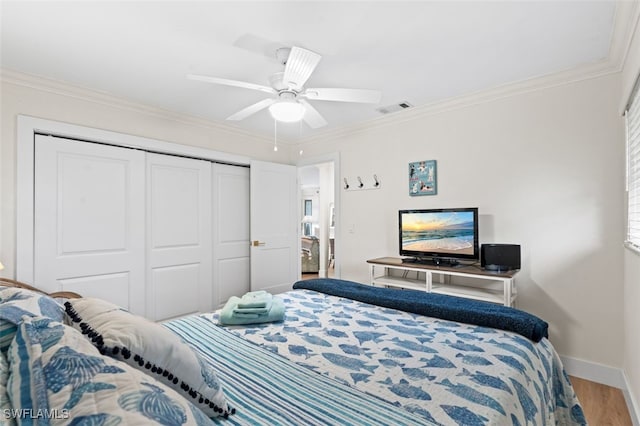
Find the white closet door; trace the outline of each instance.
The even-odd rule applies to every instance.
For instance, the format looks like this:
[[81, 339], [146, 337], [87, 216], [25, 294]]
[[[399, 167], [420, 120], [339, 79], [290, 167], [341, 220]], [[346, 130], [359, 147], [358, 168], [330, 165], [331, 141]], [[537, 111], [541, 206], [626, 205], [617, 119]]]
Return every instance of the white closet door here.
[[249, 199], [249, 169], [245, 167], [217, 164], [213, 164], [213, 254], [213, 302], [215, 307], [224, 305], [231, 296], [241, 296], [250, 290], [250, 277], [249, 216], [250, 212]]
[[161, 320], [202, 311], [210, 311], [212, 307], [211, 256], [211, 162], [184, 158], [169, 155], [147, 154], [147, 231], [148, 265], [147, 271], [148, 317], [155, 320]]
[[297, 170], [295, 166], [257, 161], [252, 161], [250, 173], [251, 271], [251, 290], [266, 290], [277, 294], [291, 289], [293, 284], [299, 277], [300, 264], [299, 211], [297, 184]]
[[76, 141], [54, 137], [35, 135], [34, 246], [34, 285], [46, 291], [69, 290], [88, 296], [103, 298], [124, 307], [137, 314], [145, 315], [144, 276], [144, 201], [145, 153], [136, 150]]

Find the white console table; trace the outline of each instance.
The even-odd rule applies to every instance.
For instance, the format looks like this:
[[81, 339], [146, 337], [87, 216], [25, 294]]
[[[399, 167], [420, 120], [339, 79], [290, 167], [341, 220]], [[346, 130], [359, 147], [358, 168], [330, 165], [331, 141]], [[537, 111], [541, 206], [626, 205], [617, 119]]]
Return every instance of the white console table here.
[[[515, 283], [515, 276], [519, 270], [499, 272], [486, 271], [477, 266], [471, 265], [443, 266], [415, 263], [403, 263], [402, 258], [388, 257], [366, 260], [370, 267], [370, 281], [371, 285], [421, 290], [436, 293], [462, 297], [510, 306], [514, 305], [517, 294]], [[466, 285], [452, 282], [452, 277], [464, 277], [474, 285]]]

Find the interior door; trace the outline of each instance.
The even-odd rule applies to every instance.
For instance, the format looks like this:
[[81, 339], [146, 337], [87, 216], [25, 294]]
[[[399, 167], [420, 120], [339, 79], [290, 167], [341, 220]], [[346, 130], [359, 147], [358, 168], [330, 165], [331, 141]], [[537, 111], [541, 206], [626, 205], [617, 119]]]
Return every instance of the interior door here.
[[231, 296], [241, 296], [251, 289], [250, 275], [250, 249], [249, 245], [250, 233], [249, 208], [249, 168], [215, 163], [212, 165], [213, 193], [212, 213], [213, 217], [213, 293], [214, 307], [223, 306]]
[[212, 310], [211, 257], [211, 162], [174, 156], [148, 153], [147, 158], [147, 245], [148, 249], [147, 286], [148, 303], [147, 316], [154, 320], [163, 320], [200, 311], [205, 312]]
[[144, 187], [145, 153], [137, 150], [76, 141], [56, 137], [35, 135], [34, 208], [34, 285], [48, 292], [62, 290], [74, 291], [86, 296], [99, 297], [124, 307], [137, 314], [145, 315], [144, 276], [144, 226]]
[[298, 279], [300, 264], [298, 228], [298, 202], [296, 177], [298, 169], [294, 166], [256, 161], [252, 161], [250, 169], [250, 221], [251, 243], [251, 291], [266, 290], [272, 293], [278, 293], [289, 290], [294, 282]]

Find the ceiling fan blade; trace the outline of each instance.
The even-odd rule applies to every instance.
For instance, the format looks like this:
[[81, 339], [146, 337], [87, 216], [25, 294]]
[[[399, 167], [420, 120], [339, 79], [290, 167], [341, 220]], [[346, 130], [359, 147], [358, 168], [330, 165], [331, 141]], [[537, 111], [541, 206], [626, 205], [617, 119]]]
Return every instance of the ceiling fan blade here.
[[270, 106], [271, 105], [276, 102], [276, 99], [268, 98], [263, 100], [249, 106], [243, 109], [228, 117], [227, 120], [236, 121], [242, 120], [255, 113]]
[[316, 109], [304, 99], [298, 99], [300, 103], [302, 103], [305, 107], [305, 113], [303, 119], [310, 127], [314, 129], [326, 126], [328, 123]]
[[251, 83], [240, 81], [221, 78], [201, 75], [188, 74], [187, 78], [191, 80], [201, 81], [216, 84], [231, 86], [250, 89], [262, 91], [271, 94], [275, 94], [276, 92], [273, 88], [266, 86]]
[[321, 58], [319, 54], [305, 49], [293, 46], [291, 49], [286, 64], [283, 79], [284, 84], [297, 91], [301, 90], [304, 85], [319, 62]]
[[308, 88], [300, 95], [310, 99], [317, 100], [347, 102], [370, 103], [379, 103], [381, 99], [381, 92], [376, 90], [362, 89], [327, 88]]

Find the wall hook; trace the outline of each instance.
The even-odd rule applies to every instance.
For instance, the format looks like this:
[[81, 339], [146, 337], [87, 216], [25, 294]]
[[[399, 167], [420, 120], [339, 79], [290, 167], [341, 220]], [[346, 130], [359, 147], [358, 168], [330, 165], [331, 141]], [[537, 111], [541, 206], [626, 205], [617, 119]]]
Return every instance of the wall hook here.
[[344, 185], [345, 183], [344, 189], [349, 189], [349, 185], [346, 176], [344, 179]]
[[359, 183], [358, 187], [361, 188], [365, 187], [364, 186], [364, 185], [362, 181], [360, 176], [357, 176], [357, 179]]
[[376, 174], [373, 175], [374, 181], [375, 181], [374, 186], [377, 187], [380, 185], [380, 182], [379, 182]]

